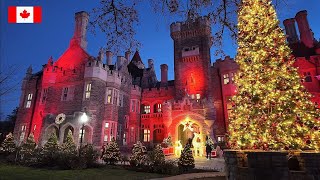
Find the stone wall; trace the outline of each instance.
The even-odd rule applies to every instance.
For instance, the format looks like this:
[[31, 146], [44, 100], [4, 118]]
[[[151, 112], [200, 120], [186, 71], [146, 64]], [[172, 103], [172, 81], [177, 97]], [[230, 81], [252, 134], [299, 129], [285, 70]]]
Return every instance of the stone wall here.
[[[278, 152], [252, 151], [236, 151], [228, 150], [224, 152], [225, 157], [226, 167], [227, 179], [232, 180], [250, 180], [259, 179], [257, 180], [272, 179], [287, 180], [306, 179], [315, 180], [320, 179], [320, 153], [310, 152], [298, 152], [293, 155], [288, 156], [288, 152], [284, 151]], [[299, 167], [297, 167], [293, 170], [292, 166], [289, 165], [288, 161], [288, 157], [296, 157], [299, 162]]]

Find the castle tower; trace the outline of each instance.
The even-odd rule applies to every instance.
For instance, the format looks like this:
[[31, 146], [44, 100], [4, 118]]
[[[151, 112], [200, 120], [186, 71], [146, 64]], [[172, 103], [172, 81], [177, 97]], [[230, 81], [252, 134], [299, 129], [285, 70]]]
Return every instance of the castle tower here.
[[74, 43], [76, 43], [81, 46], [85, 51], [87, 47], [87, 45], [86, 34], [88, 22], [89, 20], [89, 16], [87, 12], [83, 11], [75, 13], [75, 26], [74, 35], [71, 41], [71, 45]]
[[195, 20], [189, 20], [185, 22], [178, 22], [171, 24], [170, 29], [172, 38], [174, 42], [174, 61], [175, 83], [176, 95], [177, 99], [180, 99], [187, 94], [200, 98], [207, 96], [207, 89], [209, 81], [210, 54], [211, 40], [211, 29], [208, 17], [200, 17]]

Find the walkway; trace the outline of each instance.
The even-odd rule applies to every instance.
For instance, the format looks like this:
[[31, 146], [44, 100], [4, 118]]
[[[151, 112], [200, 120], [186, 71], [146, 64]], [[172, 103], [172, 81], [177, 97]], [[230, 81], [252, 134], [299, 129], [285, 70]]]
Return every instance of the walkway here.
[[[198, 169], [213, 170], [221, 172], [224, 172], [225, 170], [225, 163], [224, 158], [213, 158], [210, 160], [208, 160], [204, 157], [195, 157], [195, 168]], [[167, 155], [166, 160], [176, 160], [180, 157], [176, 156], [168, 156]]]
[[183, 174], [175, 176], [167, 177], [163, 178], [159, 178], [153, 179], [151, 180], [183, 180], [196, 179], [205, 178], [209, 178], [214, 180], [214, 177], [219, 178], [217, 177], [221, 177], [219, 179], [225, 178], [225, 173], [221, 172], [207, 172], [203, 173], [197, 173]]

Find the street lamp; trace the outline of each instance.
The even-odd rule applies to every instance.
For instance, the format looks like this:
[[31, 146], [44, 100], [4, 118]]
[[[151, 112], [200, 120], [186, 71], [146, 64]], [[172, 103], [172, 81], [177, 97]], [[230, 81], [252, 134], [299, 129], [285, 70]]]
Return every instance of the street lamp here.
[[81, 133], [80, 142], [80, 148], [82, 145], [83, 138], [84, 132], [84, 128], [85, 124], [88, 120], [88, 117], [85, 112], [84, 112], [80, 118], [80, 123], [82, 123]]

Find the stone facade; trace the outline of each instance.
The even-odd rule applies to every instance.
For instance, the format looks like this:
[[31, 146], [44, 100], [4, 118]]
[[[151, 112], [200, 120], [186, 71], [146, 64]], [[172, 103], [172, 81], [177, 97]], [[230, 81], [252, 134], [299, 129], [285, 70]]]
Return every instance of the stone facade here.
[[[174, 72], [175, 80], [168, 80], [168, 65], [164, 64], [160, 65], [161, 73], [161, 81], [157, 79], [153, 60], [149, 58], [147, 68], [143, 62], [137, 50], [130, 59], [131, 52], [127, 51], [124, 56], [113, 57], [112, 52], [101, 49], [96, 57], [87, 53], [86, 27], [89, 17], [87, 13], [82, 11], [75, 14], [75, 32], [66, 51], [55, 62], [51, 56], [40, 72], [33, 73], [31, 66], [28, 70], [22, 84], [22, 91], [18, 116], [14, 133], [18, 144], [23, 142], [29, 133], [34, 133], [36, 141], [42, 145], [46, 142], [50, 133], [56, 133], [59, 137], [59, 141], [63, 142], [68, 130], [72, 131], [76, 142], [79, 143], [82, 133], [84, 143], [93, 143], [97, 148], [115, 138], [122, 147], [130, 146], [139, 139], [150, 146], [162, 142], [164, 138], [171, 136], [174, 144], [178, 141], [184, 146], [188, 138], [192, 138], [194, 143], [203, 148], [205, 136], [210, 136], [216, 141], [224, 141], [224, 136], [228, 128], [228, 112], [232, 106], [230, 99], [237, 91], [232, 78], [239, 68], [235, 61], [228, 56], [211, 64], [210, 50], [212, 43], [210, 23], [206, 17], [170, 24], [170, 34], [174, 44]], [[315, 95], [314, 101], [320, 103], [320, 87], [319, 83], [320, 75], [320, 46], [318, 42], [310, 43], [310, 37], [302, 35], [300, 42], [293, 25], [296, 19], [285, 20], [285, 23], [289, 44], [297, 58], [295, 66], [299, 67], [299, 71], [302, 77], [302, 82], [311, 93]], [[302, 24], [308, 25], [305, 11], [298, 13], [296, 17], [301, 33], [310, 33]], [[80, 117], [85, 113], [89, 116], [89, 122], [80, 122]], [[65, 120], [60, 124], [56, 124], [54, 120], [65, 115]]]

